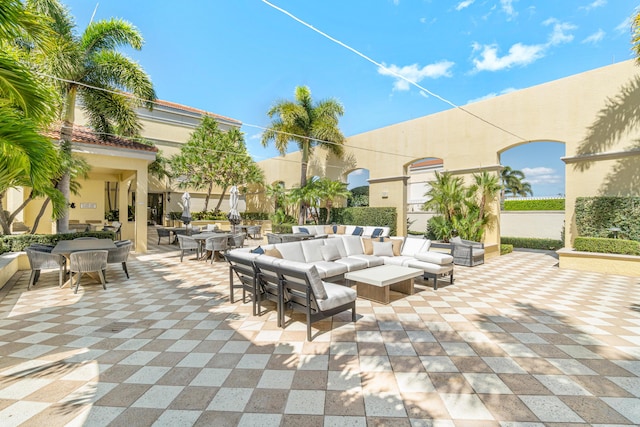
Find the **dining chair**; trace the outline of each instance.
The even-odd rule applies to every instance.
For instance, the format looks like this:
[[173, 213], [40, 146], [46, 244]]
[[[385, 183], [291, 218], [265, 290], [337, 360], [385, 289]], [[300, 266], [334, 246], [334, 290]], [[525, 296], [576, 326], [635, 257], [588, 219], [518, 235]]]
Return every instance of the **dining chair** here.
[[61, 255], [51, 254], [50, 251], [42, 250], [38, 246], [34, 246], [25, 248], [31, 269], [28, 285], [28, 290], [37, 283], [42, 269], [59, 269], [59, 286], [62, 287], [63, 283], [63, 279], [66, 272], [66, 258]]
[[128, 280], [129, 278], [128, 270], [126, 263], [133, 244], [131, 241], [123, 241], [123, 244], [118, 245], [116, 242], [117, 249], [108, 251], [107, 264], [121, 263], [122, 267]]
[[105, 272], [107, 267], [108, 251], [104, 250], [98, 251], [83, 251], [75, 252], [70, 254], [70, 282], [73, 287], [73, 273], [76, 272], [76, 284], [74, 293], [77, 293], [80, 283], [81, 278], [83, 273], [97, 272], [104, 289], [106, 290]]
[[228, 243], [229, 249], [232, 249], [241, 248], [244, 246], [244, 242], [246, 234], [244, 233], [238, 233], [236, 234], [230, 235], [228, 238]]
[[171, 243], [171, 230], [168, 230], [164, 228], [156, 228], [156, 229], [158, 236], [158, 245], [160, 244], [161, 240], [162, 237], [166, 237], [168, 238], [168, 242]]
[[177, 236], [181, 253], [180, 254], [180, 262], [183, 262], [183, 257], [186, 252], [196, 251], [196, 255], [199, 255], [199, 245], [196, 240], [189, 236], [178, 234]]
[[228, 249], [228, 236], [217, 236], [206, 239], [205, 246], [205, 251], [211, 251], [211, 263], [213, 263], [215, 256], [216, 251], [221, 254]]

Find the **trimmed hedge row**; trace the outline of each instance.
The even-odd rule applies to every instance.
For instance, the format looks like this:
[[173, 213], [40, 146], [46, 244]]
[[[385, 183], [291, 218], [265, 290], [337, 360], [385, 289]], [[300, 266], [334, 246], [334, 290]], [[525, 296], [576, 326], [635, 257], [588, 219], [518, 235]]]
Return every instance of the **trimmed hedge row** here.
[[605, 238], [587, 237], [576, 237], [574, 241], [574, 247], [576, 251], [605, 253], [629, 255], [640, 255], [640, 242], [632, 240]]
[[504, 211], [524, 211], [547, 210], [565, 210], [565, 199], [546, 199], [542, 200], [504, 200]]
[[617, 236], [633, 240], [640, 241], [640, 197], [579, 197], [576, 201], [575, 218], [578, 235], [585, 237], [600, 237], [604, 238], [613, 237], [609, 228], [613, 227], [617, 227], [621, 229]]
[[22, 251], [27, 247], [35, 243], [55, 245], [62, 240], [72, 240], [78, 237], [95, 237], [104, 239], [107, 238], [114, 240], [115, 238], [115, 233], [111, 231], [94, 231], [90, 232], [69, 233], [59, 234], [36, 234], [6, 235], [0, 236], [0, 251], [4, 245], [8, 250], [5, 252], [18, 252]]
[[269, 220], [269, 214], [264, 212], [245, 212], [240, 214], [243, 220]]
[[500, 247], [500, 255], [504, 255], [513, 252], [513, 245], [509, 244], [501, 244]]
[[[397, 213], [395, 207], [347, 207], [345, 208], [335, 208], [331, 209], [331, 217], [329, 223], [365, 226], [386, 226], [390, 227], [390, 235], [396, 235], [396, 231]], [[320, 211], [320, 218], [322, 222], [326, 216], [326, 209], [322, 208]]]
[[564, 247], [564, 242], [561, 240], [541, 238], [533, 238], [511, 237], [501, 237], [501, 243], [511, 245], [516, 248], [538, 249], [545, 250], [557, 250]]

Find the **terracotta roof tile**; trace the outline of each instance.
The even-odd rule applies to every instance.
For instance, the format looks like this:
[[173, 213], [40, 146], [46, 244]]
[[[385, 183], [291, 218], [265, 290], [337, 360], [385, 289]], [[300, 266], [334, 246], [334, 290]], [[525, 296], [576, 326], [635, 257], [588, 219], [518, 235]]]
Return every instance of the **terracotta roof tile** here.
[[431, 166], [439, 166], [443, 165], [443, 160], [441, 159], [428, 159], [426, 160], [422, 160], [414, 163], [410, 165], [411, 169], [415, 168]]
[[[105, 147], [115, 147], [141, 151], [154, 152], [158, 151], [157, 147], [148, 145], [134, 141], [114, 136], [109, 136], [107, 140], [103, 140], [97, 137], [89, 128], [82, 126], [74, 125], [72, 136], [72, 141], [79, 143], [96, 145]], [[57, 140], [61, 139], [60, 132], [60, 124], [55, 127], [43, 132], [44, 135], [50, 138]]]

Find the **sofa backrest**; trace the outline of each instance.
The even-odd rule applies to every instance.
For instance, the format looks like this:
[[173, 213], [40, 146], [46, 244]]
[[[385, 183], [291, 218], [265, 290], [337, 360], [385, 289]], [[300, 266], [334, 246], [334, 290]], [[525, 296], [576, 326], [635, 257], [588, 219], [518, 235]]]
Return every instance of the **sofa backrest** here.
[[275, 246], [282, 255], [283, 259], [300, 262], [306, 262], [302, 247], [302, 242], [287, 242], [289, 243], [276, 244]]
[[304, 258], [305, 262], [312, 262], [323, 261], [323, 258], [321, 248], [325, 244], [324, 241], [325, 239], [306, 240], [302, 245], [302, 251]]
[[363, 246], [362, 243], [362, 239], [358, 236], [345, 235], [340, 237], [344, 244], [345, 249], [347, 256], [360, 255], [364, 254]]
[[325, 246], [334, 246], [337, 248], [341, 258], [347, 257], [348, 256], [346, 248], [344, 243], [343, 238], [336, 238], [332, 239], [321, 239], [325, 242]]
[[404, 243], [402, 247], [401, 254], [403, 256], [408, 256], [413, 257], [417, 253], [422, 252], [424, 247], [427, 242], [428, 241], [422, 238], [418, 238], [406, 237]]

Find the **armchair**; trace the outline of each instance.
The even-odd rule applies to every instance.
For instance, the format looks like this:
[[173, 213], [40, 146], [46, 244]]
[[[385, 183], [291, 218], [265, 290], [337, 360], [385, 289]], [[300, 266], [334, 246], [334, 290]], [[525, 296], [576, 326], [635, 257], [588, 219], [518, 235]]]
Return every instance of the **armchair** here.
[[484, 254], [485, 252], [483, 243], [462, 239], [459, 237], [450, 238], [451, 249], [451, 253], [454, 258], [454, 264], [471, 267], [485, 263], [484, 262]]

